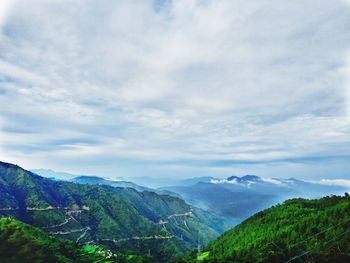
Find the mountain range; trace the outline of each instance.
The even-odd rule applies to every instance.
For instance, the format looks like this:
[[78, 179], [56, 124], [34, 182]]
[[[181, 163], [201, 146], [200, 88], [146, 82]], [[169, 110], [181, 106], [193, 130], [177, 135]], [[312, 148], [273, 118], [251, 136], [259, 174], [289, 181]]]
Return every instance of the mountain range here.
[[[53, 176], [57, 179], [62, 179], [62, 173], [68, 181], [84, 184], [96, 184], [127, 188], [132, 188], [138, 191], [151, 191], [156, 193], [169, 195], [183, 199], [193, 206], [198, 207], [229, 220], [231, 226], [238, 223], [257, 212], [272, 205], [274, 205], [290, 198], [298, 197], [309, 198], [319, 198], [326, 195], [333, 194], [342, 194], [350, 188], [345, 185], [337, 184], [326, 185], [319, 181], [313, 182], [292, 178], [265, 178], [254, 175], [236, 176], [230, 176], [225, 179], [221, 179], [209, 176], [197, 177], [180, 180], [171, 179], [167, 181], [160, 178], [140, 177], [131, 179], [138, 181], [116, 180], [108, 179], [96, 176], [77, 176], [66, 173], [58, 172], [56, 176], [54, 171], [38, 169], [37, 171], [46, 176]], [[154, 188], [151, 186], [158, 186], [163, 186]]]
[[219, 215], [230, 218], [239, 222], [259, 211], [288, 199], [296, 197], [311, 198], [319, 198], [326, 195], [335, 194], [341, 194], [350, 189], [346, 186], [336, 185], [326, 185], [315, 182], [310, 182], [299, 180], [293, 178], [287, 179], [263, 178], [253, 175], [247, 175], [241, 177], [233, 176], [223, 179], [216, 179], [214, 178], [209, 181], [200, 182], [190, 185], [183, 185], [163, 187], [159, 189], [170, 191], [168, 193], [175, 193], [184, 199], [188, 203]]
[[[348, 191], [347, 185], [326, 185], [319, 182], [310, 182], [294, 179], [263, 178], [253, 175], [239, 176], [231, 176], [226, 179], [218, 179], [210, 177], [199, 177], [183, 181], [180, 185], [163, 187], [155, 189], [131, 182], [107, 179], [94, 176], [70, 177], [64, 180], [56, 178], [44, 178], [13, 164], [0, 162], [0, 261], [6, 258], [7, 262], [189, 262], [291, 262], [295, 261], [310, 262], [350, 262], [350, 240], [348, 234], [350, 225], [350, 199], [347, 193], [343, 196], [332, 195]], [[284, 200], [295, 197], [317, 198], [323, 195], [330, 195], [318, 200], [310, 200], [299, 198]], [[228, 230], [234, 224], [238, 225]]]
[[12, 217], [31, 225], [42, 229], [54, 236], [64, 237], [79, 244], [103, 244], [111, 248], [139, 255], [150, 255], [159, 262], [168, 261], [185, 252], [197, 246], [198, 242], [205, 244], [226, 230], [228, 226], [225, 219], [188, 204], [180, 198], [147, 191], [140, 192], [130, 188], [124, 188], [95, 184], [79, 184], [71, 182], [53, 180], [39, 176], [16, 165], [0, 162], [0, 217]]

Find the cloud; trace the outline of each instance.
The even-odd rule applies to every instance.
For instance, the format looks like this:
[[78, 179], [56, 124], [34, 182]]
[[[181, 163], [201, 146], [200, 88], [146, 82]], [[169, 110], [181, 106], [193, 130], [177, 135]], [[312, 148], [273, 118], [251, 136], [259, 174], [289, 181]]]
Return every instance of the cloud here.
[[[0, 39], [0, 116], [3, 120], [0, 135], [2, 139], [0, 157], [27, 165], [80, 172], [113, 174], [120, 172], [132, 174], [141, 172], [165, 174], [176, 166], [177, 175], [207, 171], [231, 172], [251, 169], [266, 174], [271, 166], [284, 164], [285, 170], [278, 168], [278, 173], [290, 173], [290, 165], [305, 177], [310, 170], [302, 170], [300, 164], [310, 165], [310, 160], [336, 161], [350, 156], [350, 126], [347, 112], [350, 106], [347, 63], [344, 59], [349, 50], [349, 36], [350, 10], [344, 1], [313, 0], [309, 1], [238, 1], [234, 0], [214, 1], [187, 0], [167, 1], [31, 1], [18, 0], [12, 4], [3, 21]], [[335, 174], [346, 174], [347, 166], [341, 165]], [[325, 164], [313, 162], [320, 167]]]
[[6, 19], [8, 14], [11, 10], [11, 8], [15, 2], [15, 0], [2, 0], [0, 3], [0, 27], [2, 26]]
[[236, 185], [238, 184], [237, 179], [228, 180], [226, 179], [212, 179], [211, 178], [210, 183], [215, 184], [231, 184]]
[[272, 178], [268, 178], [264, 177], [260, 179], [262, 179], [262, 181], [272, 184], [274, 184], [281, 187], [288, 187], [288, 184], [286, 184], [283, 182], [277, 179]]
[[348, 53], [346, 57], [346, 64], [343, 70], [342, 71], [343, 73], [346, 77], [346, 87], [345, 94], [344, 94], [347, 100], [347, 112], [348, 120], [350, 120], [350, 51], [348, 51]]
[[350, 190], [350, 180], [344, 179], [321, 179], [321, 180], [314, 182], [317, 183], [325, 185], [337, 186], [348, 187]]

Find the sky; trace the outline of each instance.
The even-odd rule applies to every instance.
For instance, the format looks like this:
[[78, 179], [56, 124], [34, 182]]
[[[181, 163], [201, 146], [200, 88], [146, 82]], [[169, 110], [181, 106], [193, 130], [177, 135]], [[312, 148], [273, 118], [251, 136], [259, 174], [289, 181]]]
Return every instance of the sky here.
[[0, 160], [18, 164], [26, 168], [47, 168], [81, 174], [93, 174], [114, 177], [146, 176], [180, 178], [209, 175], [218, 176], [253, 174], [268, 177], [294, 177], [312, 180], [350, 178], [350, 4], [344, 0], [249, 0], [74, 0], [0, 0]]

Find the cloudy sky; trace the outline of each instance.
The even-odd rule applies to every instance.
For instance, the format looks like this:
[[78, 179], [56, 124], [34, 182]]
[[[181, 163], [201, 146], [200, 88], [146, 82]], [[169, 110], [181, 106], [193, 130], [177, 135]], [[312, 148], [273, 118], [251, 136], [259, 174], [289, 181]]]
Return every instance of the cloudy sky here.
[[50, 168], [61, 171], [110, 176], [147, 176], [182, 177], [208, 175], [222, 176], [252, 173], [263, 176], [308, 178], [346, 178], [350, 175], [350, 5], [344, 0], [155, 0], [0, 0], [0, 159], [29, 168]]

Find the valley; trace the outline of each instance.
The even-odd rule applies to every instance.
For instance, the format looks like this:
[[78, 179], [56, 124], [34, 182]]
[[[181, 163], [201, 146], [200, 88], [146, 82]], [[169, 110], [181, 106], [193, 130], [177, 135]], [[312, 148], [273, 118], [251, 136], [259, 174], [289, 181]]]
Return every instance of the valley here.
[[199, 241], [203, 245], [218, 236], [230, 226], [226, 224], [225, 219], [200, 209], [192, 207], [177, 197], [162, 195], [152, 192], [139, 192], [131, 188], [123, 188], [100, 185], [81, 184], [59, 181], [43, 178], [14, 165], [6, 163], [0, 163], [0, 217], [12, 217], [44, 230], [52, 236], [63, 237], [79, 244], [102, 244], [113, 250], [126, 251], [142, 256], [152, 250], [152, 256], [159, 262], [166, 262], [196, 247]]
[[[265, 238], [263, 247], [288, 248], [289, 258], [282, 259], [292, 261], [306, 258], [310, 254], [314, 254], [314, 248], [306, 246], [303, 252], [294, 251], [294, 246], [288, 246], [278, 239], [284, 238], [287, 232], [272, 229], [274, 222], [283, 229], [289, 225], [297, 228], [292, 231], [293, 245], [301, 242], [295, 235], [302, 229], [298, 222], [289, 219], [289, 212], [298, 221], [298, 212], [306, 219], [318, 207], [335, 203], [340, 210], [327, 210], [336, 226], [328, 225], [326, 221], [310, 232], [310, 239], [323, 237], [333, 230], [345, 236], [347, 229], [339, 232], [337, 227], [346, 226], [347, 222], [340, 222], [334, 219], [333, 213], [340, 217], [349, 218], [348, 209], [348, 197], [322, 199], [320, 205], [315, 201], [309, 201], [301, 199], [289, 200], [281, 205], [275, 205], [280, 200], [295, 195], [300, 195], [303, 189], [308, 188], [308, 196], [330, 192], [342, 192], [344, 188], [319, 185], [294, 180], [290, 186], [286, 180], [282, 185], [269, 182], [256, 176], [232, 177], [227, 180], [198, 182], [181, 186], [164, 187], [155, 191], [135, 189], [129, 183], [123, 187], [110, 185], [109, 181], [104, 180], [102, 184], [93, 184], [90, 177], [88, 183], [75, 183], [44, 178], [27, 171], [18, 166], [0, 162], [0, 217], [6, 218], [11, 217], [41, 229], [50, 237], [69, 240], [82, 249], [86, 247], [87, 251], [100, 251], [100, 246], [104, 255], [122, 257], [122, 262], [145, 262], [149, 259], [159, 262], [191, 262], [202, 261], [227, 262], [238, 253], [239, 257], [233, 262], [267, 262], [272, 257], [262, 249], [260, 253], [265, 257], [257, 256], [253, 261], [251, 249], [257, 246], [260, 239]], [[256, 219], [259, 222], [256, 229], [249, 227], [247, 231], [240, 231]], [[256, 239], [255, 233], [266, 234], [265, 230], [258, 230], [266, 225], [269, 229], [266, 236]], [[276, 210], [282, 217], [277, 220], [268, 213]], [[243, 222], [227, 232], [235, 219]], [[236, 247], [232, 255], [227, 254], [231, 246]], [[272, 208], [253, 214], [269, 206], [273, 204]], [[313, 225], [313, 221], [304, 222], [305, 226]], [[237, 233], [238, 236], [232, 239], [229, 233]], [[202, 248], [201, 252], [192, 252], [197, 248]], [[314, 214], [323, 219], [323, 214]], [[278, 235], [273, 235], [271, 231], [275, 231]], [[170, 194], [159, 194], [165, 191]], [[79, 181], [85, 181], [82, 176]], [[233, 243], [227, 243], [231, 238]]]

